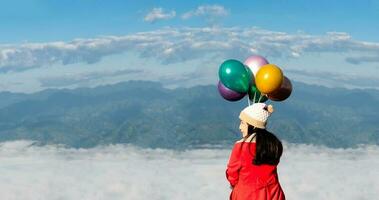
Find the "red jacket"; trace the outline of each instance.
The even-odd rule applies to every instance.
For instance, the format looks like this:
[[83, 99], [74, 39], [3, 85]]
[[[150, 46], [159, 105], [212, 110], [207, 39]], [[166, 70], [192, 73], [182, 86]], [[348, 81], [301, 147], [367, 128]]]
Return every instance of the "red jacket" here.
[[[283, 192], [278, 179], [277, 170], [277, 166], [273, 165], [253, 165], [252, 162], [255, 154], [256, 144], [255, 142], [237, 142], [234, 146], [230, 156], [226, 171], [226, 177], [233, 189], [230, 195], [230, 200], [285, 200], [285, 196]], [[251, 153], [249, 153], [249, 146], [250, 150]]]

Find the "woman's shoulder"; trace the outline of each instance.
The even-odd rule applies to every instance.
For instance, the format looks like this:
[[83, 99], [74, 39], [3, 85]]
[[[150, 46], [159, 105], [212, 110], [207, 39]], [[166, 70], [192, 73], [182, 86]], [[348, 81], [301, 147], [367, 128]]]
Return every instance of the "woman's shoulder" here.
[[255, 143], [256, 141], [255, 133], [251, 135], [245, 139], [246, 138], [239, 139], [241, 140], [236, 141], [236, 144], [243, 143], [243, 142], [250, 143]]

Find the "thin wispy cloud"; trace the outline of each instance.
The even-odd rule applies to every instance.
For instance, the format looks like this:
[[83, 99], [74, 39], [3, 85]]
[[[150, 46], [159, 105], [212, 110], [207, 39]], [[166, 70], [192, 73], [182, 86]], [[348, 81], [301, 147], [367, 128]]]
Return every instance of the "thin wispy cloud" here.
[[203, 17], [210, 25], [214, 25], [215, 24], [223, 17], [225, 17], [229, 15], [229, 11], [224, 7], [220, 5], [202, 5], [200, 6], [199, 6], [194, 10], [189, 11], [183, 14], [182, 14], [181, 18], [185, 20], [195, 17]]
[[375, 56], [361, 56], [353, 57], [349, 57], [345, 59], [346, 61], [347, 62], [358, 65], [358, 64], [374, 62], [374, 63], [379, 62], [379, 54]]
[[52, 76], [40, 78], [39, 81], [41, 83], [41, 87], [63, 87], [80, 84], [83, 83], [90, 83], [94, 81], [105, 80], [103, 79], [132, 74], [141, 74], [145, 71], [141, 69], [123, 69], [125, 70], [105, 71], [95, 71], [83, 73], [75, 73], [54, 75]]
[[376, 73], [370, 76], [364, 75], [366, 76], [354, 75], [347, 75], [339, 73], [334, 73], [322, 71], [293, 70], [291, 69], [285, 71], [288, 75], [296, 77], [298, 81], [311, 83], [317, 85], [340, 87], [352, 89], [358, 88], [375, 89], [379, 89], [379, 80]]
[[183, 19], [188, 19], [192, 17], [199, 16], [206, 16], [219, 17], [223, 17], [229, 15], [229, 13], [223, 6], [219, 5], [204, 5], [197, 7], [197, 9], [184, 13], [182, 16]]
[[[230, 154], [230, 149], [198, 149], [182, 151], [159, 149], [143, 149], [126, 145], [99, 146], [91, 149], [73, 149], [60, 146], [36, 146], [28, 141], [17, 141], [0, 143], [0, 190], [2, 199], [39, 199], [43, 200], [70, 199], [94, 200], [99, 199], [132, 199], [136, 200], [149, 199], [173, 199], [184, 200], [201, 199], [205, 196], [209, 199], [227, 199], [230, 191], [225, 176], [226, 164]], [[379, 171], [374, 169], [379, 168], [379, 146], [364, 146], [354, 149], [331, 149], [319, 146], [285, 144], [284, 153], [278, 168], [279, 178], [287, 199], [298, 200], [304, 199], [313, 200], [327, 199], [329, 200], [376, 199], [379, 194], [377, 187], [379, 183]]]
[[147, 22], [152, 23], [156, 22], [160, 20], [165, 20], [173, 18], [176, 16], [176, 11], [170, 11], [164, 12], [166, 11], [162, 8], [154, 8], [144, 17], [144, 21]]
[[[121, 36], [107, 36], [90, 39], [78, 39], [66, 42], [28, 43], [17, 45], [4, 45], [0, 46], [0, 71], [15, 71], [26, 70], [32, 68], [37, 68], [54, 64], [64, 64], [85, 63], [90, 64], [98, 62], [105, 56], [127, 52], [135, 53], [144, 59], [149, 58], [153, 58], [164, 64], [177, 63], [204, 57], [204, 55], [221, 58], [245, 58], [252, 54], [259, 54], [270, 57], [297, 58], [304, 54], [313, 52], [322, 53], [326, 52], [337, 53], [349, 52], [345, 60], [356, 62], [353, 56], [361, 56], [362, 53], [369, 55], [374, 55], [379, 54], [379, 43], [354, 40], [348, 33], [339, 33], [333, 32], [322, 35], [313, 35], [302, 33], [290, 33], [271, 31], [255, 27], [249, 28], [235, 28], [213, 27], [211, 28], [165, 28], [153, 31], [143, 32]], [[359, 63], [368, 62], [376, 62], [377, 60], [370, 57], [360, 57]]]

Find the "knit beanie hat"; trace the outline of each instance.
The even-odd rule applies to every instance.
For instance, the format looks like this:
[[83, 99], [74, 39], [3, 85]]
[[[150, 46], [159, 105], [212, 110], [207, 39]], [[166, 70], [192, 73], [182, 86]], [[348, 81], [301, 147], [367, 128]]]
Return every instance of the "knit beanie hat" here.
[[265, 129], [266, 127], [268, 117], [272, 114], [274, 110], [272, 105], [267, 105], [263, 103], [255, 103], [251, 105], [242, 110], [239, 116], [240, 119], [253, 126], [258, 128]]

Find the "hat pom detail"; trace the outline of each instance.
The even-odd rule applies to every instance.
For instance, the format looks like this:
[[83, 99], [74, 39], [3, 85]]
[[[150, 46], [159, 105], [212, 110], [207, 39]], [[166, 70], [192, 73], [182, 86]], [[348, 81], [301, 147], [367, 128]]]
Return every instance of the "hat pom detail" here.
[[275, 111], [272, 105], [268, 105], [267, 108], [267, 110], [270, 114], [274, 112]]

